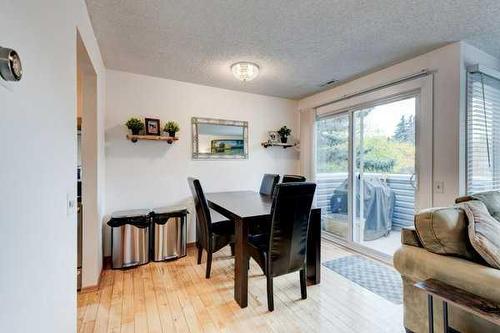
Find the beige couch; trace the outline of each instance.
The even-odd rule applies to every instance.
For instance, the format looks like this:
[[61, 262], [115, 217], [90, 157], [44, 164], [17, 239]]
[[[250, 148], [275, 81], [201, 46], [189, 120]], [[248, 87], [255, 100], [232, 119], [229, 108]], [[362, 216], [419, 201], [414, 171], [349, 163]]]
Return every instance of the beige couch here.
[[[394, 257], [394, 264], [397, 270], [401, 273], [403, 281], [404, 303], [404, 324], [407, 331], [417, 333], [428, 332], [427, 299], [426, 294], [412, 286], [417, 282], [423, 281], [430, 278], [434, 278], [456, 287], [460, 288], [493, 301], [500, 303], [500, 270], [468, 260], [452, 256], [436, 254], [424, 249], [414, 228], [402, 230], [402, 246], [396, 253]], [[464, 333], [471, 332], [489, 333], [500, 332], [500, 328], [484, 320], [456, 308], [450, 307], [449, 314], [450, 326], [454, 329]], [[434, 305], [435, 332], [443, 332], [442, 325], [442, 304], [438, 299]]]

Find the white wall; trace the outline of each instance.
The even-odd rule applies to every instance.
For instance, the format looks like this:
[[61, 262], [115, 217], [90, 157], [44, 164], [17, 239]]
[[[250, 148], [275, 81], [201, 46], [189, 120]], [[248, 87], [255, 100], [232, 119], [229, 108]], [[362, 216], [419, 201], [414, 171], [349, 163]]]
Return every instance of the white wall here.
[[[266, 139], [268, 130], [275, 130], [285, 124], [292, 129], [292, 134], [299, 130], [298, 121], [297, 102], [289, 100], [221, 89], [115, 71], [107, 71], [106, 156], [106, 209], [108, 214], [116, 210], [153, 207], [180, 203], [190, 204], [191, 198], [186, 177], [191, 176], [199, 177], [206, 192], [233, 190], [258, 190], [263, 172], [275, 172], [281, 174], [298, 172], [299, 166], [298, 153], [292, 149], [272, 148], [266, 149], [259, 144]], [[192, 116], [249, 121], [249, 160], [217, 161], [200, 161], [191, 159], [191, 131], [190, 124]], [[127, 131], [124, 124], [128, 118], [133, 116], [160, 118], [163, 125], [167, 120], [175, 120], [180, 124], [179, 141], [171, 145], [161, 142], [148, 142], [140, 141], [135, 144], [125, 139]], [[194, 241], [194, 222], [190, 220], [189, 241]], [[109, 255], [109, 235], [106, 235], [106, 255]]]
[[[459, 176], [460, 178], [459, 163], [460, 155], [459, 150], [460, 127], [461, 61], [461, 43], [454, 43], [417, 57], [392, 66], [331, 89], [303, 99], [299, 101], [299, 110], [307, 111], [322, 104], [327, 103], [348, 94], [353, 93], [395, 80], [418, 72], [423, 69], [435, 71], [434, 78], [434, 104], [433, 181], [444, 181], [444, 193], [433, 193], [433, 206], [450, 205], [460, 193]], [[311, 158], [311, 155], [304, 151], [305, 158]], [[308, 165], [308, 160], [303, 163]]]
[[[76, 32], [78, 27], [99, 76], [99, 113], [102, 120], [104, 101], [104, 68], [83, 0], [65, 0], [27, 1], [3, 1], [0, 13], [0, 31], [7, 32], [1, 35], [0, 45], [14, 48], [21, 54], [24, 70], [23, 81], [16, 83], [0, 83], [0, 154], [2, 162], [0, 166], [0, 247], [0, 332], [72, 332], [76, 330], [76, 211], [66, 212], [67, 198], [76, 199]], [[100, 161], [102, 186], [103, 156], [101, 151]], [[102, 121], [99, 135], [102, 143]]]

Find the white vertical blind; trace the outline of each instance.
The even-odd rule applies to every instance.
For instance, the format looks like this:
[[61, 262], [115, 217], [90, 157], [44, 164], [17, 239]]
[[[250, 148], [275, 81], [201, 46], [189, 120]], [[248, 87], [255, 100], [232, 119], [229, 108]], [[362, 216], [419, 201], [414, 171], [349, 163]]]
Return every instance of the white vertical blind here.
[[467, 194], [490, 190], [500, 189], [500, 80], [481, 72], [468, 73], [467, 94], [467, 139], [466, 143], [467, 155]]

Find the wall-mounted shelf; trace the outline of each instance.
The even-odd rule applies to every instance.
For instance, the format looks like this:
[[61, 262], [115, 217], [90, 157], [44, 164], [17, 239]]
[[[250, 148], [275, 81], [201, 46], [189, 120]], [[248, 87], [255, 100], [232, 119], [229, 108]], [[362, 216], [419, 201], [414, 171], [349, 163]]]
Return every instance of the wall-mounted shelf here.
[[297, 146], [297, 143], [292, 144], [290, 143], [282, 143], [266, 142], [262, 142], [261, 145], [265, 148], [276, 146], [277, 147], [281, 147], [284, 149]]
[[126, 138], [131, 141], [135, 143], [139, 140], [161, 141], [164, 141], [171, 145], [174, 141], [176, 141], [180, 139], [177, 137], [158, 136], [148, 135], [135, 135], [127, 134]]

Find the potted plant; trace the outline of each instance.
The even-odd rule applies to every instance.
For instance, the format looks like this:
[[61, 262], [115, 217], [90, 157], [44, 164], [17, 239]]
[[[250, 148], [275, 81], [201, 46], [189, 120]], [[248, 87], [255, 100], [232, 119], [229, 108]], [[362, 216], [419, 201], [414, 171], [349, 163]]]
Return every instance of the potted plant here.
[[144, 130], [145, 125], [144, 124], [140, 119], [136, 118], [130, 118], [126, 123], [127, 128], [130, 129], [133, 135], [137, 135], [143, 130]]
[[291, 129], [287, 128], [287, 126], [282, 126], [278, 131], [279, 136], [280, 134], [281, 142], [283, 143], [287, 143], [288, 137], [291, 133]]
[[168, 132], [169, 137], [175, 137], [176, 131], [177, 133], [180, 129], [179, 124], [174, 121], [169, 121], [165, 124], [164, 129], [165, 130], [163, 131]]

